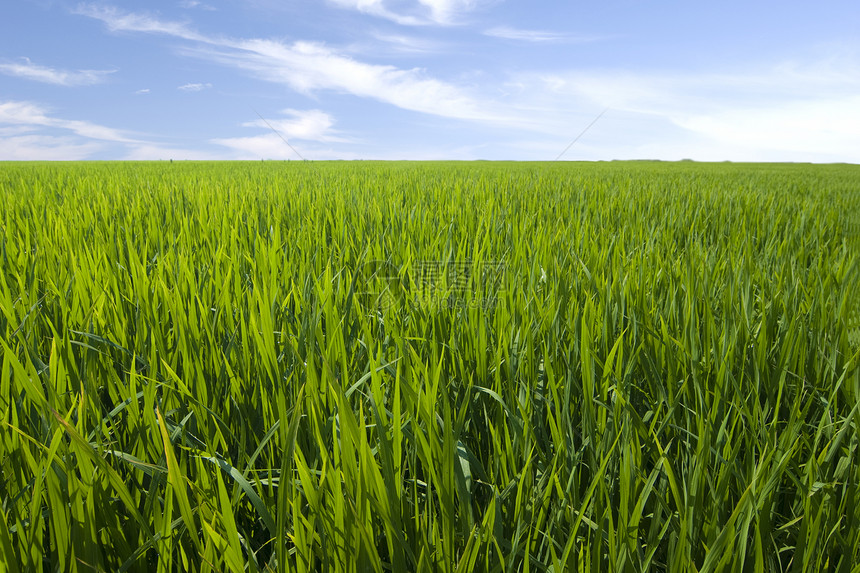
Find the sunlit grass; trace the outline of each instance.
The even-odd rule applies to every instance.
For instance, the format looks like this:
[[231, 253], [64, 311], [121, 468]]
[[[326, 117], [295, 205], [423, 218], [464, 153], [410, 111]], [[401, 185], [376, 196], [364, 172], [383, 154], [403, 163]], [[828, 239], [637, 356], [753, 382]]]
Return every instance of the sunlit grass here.
[[[0, 413], [1, 569], [12, 571], [860, 571], [860, 503], [858, 329], [858, 167], [797, 165], [361, 163], [0, 164]], [[503, 280], [454, 288], [440, 279], [445, 305], [429, 297], [417, 271], [429, 264], [503, 265]], [[384, 264], [390, 293], [382, 301], [366, 270]]]

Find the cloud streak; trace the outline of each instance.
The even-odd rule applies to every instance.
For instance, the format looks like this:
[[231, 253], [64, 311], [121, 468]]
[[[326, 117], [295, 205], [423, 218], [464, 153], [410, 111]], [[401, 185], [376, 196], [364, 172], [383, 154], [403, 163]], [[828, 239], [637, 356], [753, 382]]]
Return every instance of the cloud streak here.
[[179, 2], [179, 7], [186, 9], [199, 9], [209, 11], [218, 11], [215, 7], [197, 0], [183, 0]]
[[95, 4], [80, 4], [73, 13], [102, 21], [109, 30], [116, 32], [134, 32], [156, 34], [171, 36], [193, 41], [208, 41], [205, 37], [191, 30], [188, 25], [183, 23], [163, 20], [147, 14], [141, 13], [124, 12], [114, 7]]
[[[24, 101], [0, 101], [0, 160], [77, 160], [86, 159], [103, 150], [112, 142], [137, 146], [140, 142], [125, 135], [121, 131], [86, 121], [61, 119], [50, 115], [48, 110], [37, 104]], [[60, 130], [57, 132], [46, 132], [46, 130]]]
[[112, 7], [96, 7], [89, 5], [78, 8], [78, 13], [100, 20], [112, 31], [166, 35], [189, 41], [190, 45], [182, 50], [185, 54], [213, 61], [239, 70], [270, 82], [286, 85], [296, 91], [307, 94], [320, 90], [329, 90], [377, 100], [408, 110], [451, 118], [504, 123], [507, 119], [486, 102], [447, 82], [429, 76], [425, 70], [419, 68], [403, 69], [388, 65], [373, 64], [362, 62], [320, 43], [304, 41], [289, 43], [265, 39], [239, 39], [205, 36], [181, 23], [161, 20], [148, 15], [124, 13]]
[[5, 124], [15, 126], [23, 126], [53, 128], [67, 130], [85, 138], [105, 141], [125, 143], [137, 143], [139, 141], [128, 137], [118, 130], [93, 123], [79, 120], [67, 120], [48, 116], [48, 111], [39, 105], [28, 102], [14, 101], [0, 102], [0, 125]]
[[587, 43], [601, 40], [603, 38], [596, 36], [578, 36], [548, 31], [519, 29], [506, 26], [501, 26], [484, 30], [484, 35], [497, 38], [533, 43]]
[[288, 139], [293, 139], [323, 142], [352, 142], [353, 140], [341, 136], [338, 131], [333, 129], [334, 119], [331, 115], [320, 110], [305, 110], [285, 109], [282, 113], [289, 117], [253, 121], [244, 123], [243, 127], [256, 127], [268, 130], [273, 129]]
[[189, 53], [246, 71], [264, 80], [285, 85], [301, 93], [309, 94], [315, 91], [328, 90], [378, 100], [403, 109], [450, 118], [490, 121], [503, 119], [497, 114], [490, 111], [484, 103], [454, 85], [432, 77], [420, 68], [402, 69], [390, 65], [368, 64], [339, 53], [322, 44], [302, 41], [286, 44], [274, 40], [252, 39], [190, 49]]
[[178, 90], [186, 92], [197, 92], [202, 91], [208, 89], [212, 87], [212, 83], [187, 83], [177, 88]]
[[35, 64], [25, 57], [22, 62], [0, 61], [0, 73], [11, 76], [54, 85], [69, 87], [86, 86], [103, 83], [108, 75], [115, 72], [115, 70], [79, 70], [75, 71], [61, 70]]
[[[100, 153], [109, 152], [114, 157], [128, 160], [181, 159], [226, 159], [230, 156], [202, 151], [171, 148], [148, 141], [129, 137], [121, 131], [87, 121], [62, 119], [52, 116], [47, 109], [35, 103], [23, 101], [0, 101], [0, 160], [58, 160], [69, 161], [90, 159]], [[120, 150], [125, 150], [124, 154], [118, 154]]]
[[0, 159], [7, 161], [71, 161], [87, 159], [104, 148], [101, 144], [90, 141], [82, 141], [76, 138], [39, 135], [23, 135], [10, 137], [0, 137]]
[[[301, 110], [287, 109], [282, 112], [287, 118], [261, 119], [243, 123], [243, 127], [253, 127], [265, 130], [262, 135], [243, 137], [213, 139], [212, 143], [229, 148], [244, 158], [255, 159], [259, 158], [286, 159], [304, 158], [304, 146], [301, 147], [301, 156], [296, 152], [294, 142], [299, 141], [323, 143], [355, 143], [352, 139], [341, 136], [337, 130], [333, 129], [334, 123], [332, 116], [320, 110]], [[286, 145], [284, 139], [291, 143]]]
[[[437, 25], [453, 25], [461, 15], [470, 11], [475, 8], [478, 3], [474, 0], [426, 0], [393, 2], [384, 0], [329, 0], [333, 4], [342, 8], [355, 10], [365, 14], [389, 20], [398, 24], [408, 26]], [[396, 4], [397, 8], [391, 8], [391, 4]]]
[[407, 35], [371, 32], [372, 40], [352, 44], [349, 48], [349, 53], [370, 55], [376, 57], [387, 54], [394, 55], [424, 55], [450, 53], [452, 48], [440, 42]]
[[332, 0], [332, 3], [342, 8], [357, 10], [362, 13], [389, 20], [398, 24], [410, 26], [417, 26], [431, 23], [425, 19], [411, 15], [398, 14], [388, 9], [382, 0]]
[[452, 23], [457, 15], [467, 12], [475, 8], [478, 3], [474, 0], [419, 0], [419, 3], [429, 9], [431, 17], [435, 22], [443, 24]]

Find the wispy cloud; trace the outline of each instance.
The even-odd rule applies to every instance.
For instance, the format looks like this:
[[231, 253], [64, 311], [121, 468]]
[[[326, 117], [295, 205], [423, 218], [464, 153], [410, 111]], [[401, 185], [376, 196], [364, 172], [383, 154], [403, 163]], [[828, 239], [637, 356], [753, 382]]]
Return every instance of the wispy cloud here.
[[28, 133], [34, 130], [34, 126], [22, 125], [17, 125], [15, 126], [10, 126], [0, 127], [0, 138], [5, 138]]
[[457, 16], [473, 9], [477, 6], [478, 2], [475, 0], [419, 0], [419, 3], [430, 10], [430, 16], [435, 22], [445, 24], [452, 23]]
[[446, 117], [484, 121], [504, 120], [486, 102], [474, 97], [461, 88], [430, 76], [422, 68], [401, 69], [394, 66], [364, 63], [317, 42], [298, 41], [291, 43], [265, 39], [237, 39], [210, 37], [197, 32], [180, 23], [161, 20], [148, 15], [124, 13], [112, 7], [79, 9], [79, 13], [102, 20], [110, 30], [168, 35], [191, 41], [190, 45], [184, 49], [184, 53], [230, 66], [270, 82], [286, 85], [299, 92], [310, 93], [319, 90], [333, 90], [385, 102], [404, 109]]
[[446, 117], [475, 120], [488, 120], [500, 119], [487, 105], [457, 86], [432, 77], [420, 68], [401, 69], [394, 66], [364, 63], [318, 43], [301, 41], [288, 44], [273, 40], [252, 39], [188, 49], [189, 53], [240, 69], [267, 81], [283, 84], [301, 93], [311, 93], [318, 90], [332, 90], [385, 102], [404, 109]]
[[25, 101], [0, 101], [0, 160], [77, 160], [90, 159], [99, 154], [107, 154], [107, 158], [133, 160], [182, 159], [231, 159], [236, 155], [178, 148], [143, 139], [130, 137], [120, 130], [81, 120], [72, 120], [56, 117], [46, 108], [38, 104]]
[[694, 73], [678, 74], [659, 72], [628, 72], [622, 71], [547, 73], [524, 76], [524, 81], [539, 85], [541, 90], [564, 96], [581, 96], [611, 108], [649, 113], [682, 115], [712, 110], [771, 107], [790, 102], [822, 102], [856, 95], [860, 90], [860, 64], [848, 61], [834, 64], [817, 61], [803, 64], [793, 62], [721, 73]]
[[549, 31], [519, 29], [506, 26], [501, 26], [488, 29], [484, 31], [484, 35], [499, 38], [518, 41], [537, 43], [587, 43], [601, 40], [599, 36], [579, 36]]
[[212, 83], [187, 83], [177, 88], [178, 90], [188, 92], [197, 92], [202, 91], [208, 89], [212, 87]]
[[414, 26], [427, 24], [431, 22], [426, 19], [413, 15], [407, 15], [394, 12], [387, 8], [383, 0], [331, 0], [332, 3], [342, 8], [351, 9], [370, 15], [386, 19], [402, 25]]
[[188, 25], [183, 23], [163, 20], [145, 13], [124, 12], [112, 6], [85, 3], [77, 6], [73, 13], [102, 21], [111, 31], [119, 32], [124, 31], [167, 35], [189, 40], [206, 41], [206, 38], [192, 30]]
[[138, 140], [129, 137], [121, 131], [87, 121], [62, 119], [51, 115], [49, 110], [35, 103], [23, 101], [0, 101], [0, 159], [13, 160], [76, 160], [85, 159], [106, 148], [109, 143], [132, 145], [140, 144]]
[[186, 9], [200, 9], [210, 11], [215, 11], [218, 9], [214, 7], [198, 0], [183, 0], [179, 2], [179, 7]]
[[70, 131], [82, 137], [105, 141], [127, 143], [134, 143], [139, 142], [118, 130], [93, 123], [79, 120], [68, 120], [50, 116], [48, 110], [34, 103], [17, 101], [0, 102], [0, 125], [31, 126], [54, 128]]
[[[414, 26], [435, 24], [440, 25], [449, 25], [455, 23], [459, 16], [475, 8], [478, 3], [474, 0], [427, 0], [392, 2], [384, 0], [330, 0], [333, 4], [342, 8], [351, 9], [370, 15], [386, 19], [402, 25]], [[396, 4], [396, 8], [389, 7], [392, 4]]]
[[0, 159], [7, 161], [71, 161], [88, 159], [104, 148], [101, 144], [91, 141], [83, 141], [77, 138], [40, 135], [27, 135], [23, 136], [0, 137]]
[[243, 123], [243, 127], [256, 127], [268, 130], [273, 129], [288, 139], [293, 139], [323, 142], [349, 142], [353, 140], [341, 136], [339, 132], [333, 128], [335, 121], [331, 115], [321, 110], [305, 110], [285, 109], [282, 113], [289, 117], [283, 118], [273, 118], [261, 119]]
[[152, 91], [148, 88], [145, 88], [135, 91], [136, 96], [137, 95], [143, 95], [148, 94]]
[[28, 58], [24, 58], [19, 62], [0, 60], [0, 73], [39, 82], [68, 87], [93, 85], [103, 82], [108, 75], [115, 72], [115, 70], [78, 70], [74, 71], [60, 70], [32, 63]]
[[349, 51], [351, 55], [366, 54], [378, 57], [382, 55], [410, 55], [439, 54], [451, 51], [453, 49], [437, 41], [409, 35], [371, 32], [373, 40], [367, 41], [350, 46]]
[[771, 106], [721, 110], [711, 110], [682, 117], [671, 118], [678, 126], [706, 136], [710, 139], [730, 145], [741, 145], [754, 148], [767, 148], [790, 152], [809, 152], [827, 154], [853, 154], [855, 162], [860, 160], [860, 101], [860, 96], [829, 98], [817, 101], [784, 101]]
[[[298, 153], [287, 145], [274, 133], [256, 136], [212, 139], [212, 143], [229, 148], [237, 159], [307, 159], [304, 150]], [[315, 155], [311, 159], [319, 159]]]
[[[334, 123], [332, 116], [320, 110], [302, 110], [286, 109], [282, 113], [288, 117], [261, 119], [243, 123], [243, 127], [253, 127], [265, 130], [262, 134], [255, 136], [213, 139], [212, 143], [232, 149], [243, 158], [293, 159], [306, 157], [304, 144], [296, 146], [295, 141], [325, 143], [355, 143], [352, 139], [344, 137], [337, 130], [333, 129]], [[315, 152], [312, 158], [319, 158]]]

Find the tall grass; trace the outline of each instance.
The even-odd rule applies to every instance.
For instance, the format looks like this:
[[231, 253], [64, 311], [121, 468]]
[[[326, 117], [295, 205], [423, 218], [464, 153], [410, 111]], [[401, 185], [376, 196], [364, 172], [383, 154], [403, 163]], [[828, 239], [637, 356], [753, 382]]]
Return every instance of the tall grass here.
[[[27, 571], [860, 571], [860, 381], [856, 315], [859, 253], [849, 212], [859, 202], [857, 166], [604, 164], [242, 163], [110, 164], [0, 164], [0, 406], [0, 500], [0, 570]], [[470, 286], [463, 305], [436, 304], [417, 297], [416, 269], [426, 262], [505, 265], [501, 283]], [[393, 302], [382, 307], [370, 296], [366, 268], [382, 262], [395, 271]]]

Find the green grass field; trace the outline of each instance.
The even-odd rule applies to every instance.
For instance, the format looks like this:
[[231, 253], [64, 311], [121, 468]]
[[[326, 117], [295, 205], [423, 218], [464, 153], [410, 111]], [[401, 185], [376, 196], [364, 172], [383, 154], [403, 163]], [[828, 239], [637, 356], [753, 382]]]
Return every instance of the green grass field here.
[[0, 470], [0, 571], [578, 571], [860, 572], [860, 331], [859, 166], [662, 163], [265, 163], [0, 163]]

